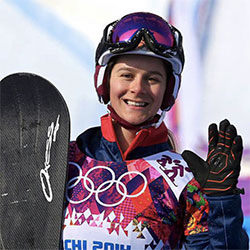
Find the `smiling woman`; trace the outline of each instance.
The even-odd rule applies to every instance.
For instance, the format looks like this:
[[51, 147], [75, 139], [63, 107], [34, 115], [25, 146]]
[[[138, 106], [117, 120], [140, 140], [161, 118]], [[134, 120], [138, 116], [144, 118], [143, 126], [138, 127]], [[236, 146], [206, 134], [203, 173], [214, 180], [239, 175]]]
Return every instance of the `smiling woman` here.
[[[221, 122], [219, 133], [216, 126], [210, 127], [209, 160], [205, 162], [193, 153], [186, 151], [183, 156], [175, 152], [171, 142], [168, 130], [163, 122], [164, 115], [174, 104], [178, 94], [184, 61], [181, 33], [177, 29], [155, 14], [140, 12], [130, 14], [110, 24], [106, 28], [96, 51], [95, 87], [100, 101], [108, 105], [109, 113], [101, 117], [101, 126], [91, 128], [79, 135], [76, 141], [70, 144], [69, 177], [67, 183], [66, 206], [64, 223], [63, 240], [65, 249], [94, 249], [98, 241], [98, 249], [180, 249], [184, 246], [190, 249], [210, 249], [247, 248], [248, 237], [242, 227], [241, 199], [236, 185], [239, 172], [242, 149], [242, 142], [234, 127], [227, 121]], [[196, 180], [190, 169], [195, 173]]]
[[165, 67], [161, 59], [148, 57], [149, 56], [127, 55], [119, 57], [111, 72], [110, 83], [110, 101], [111, 105], [119, 116], [132, 124], [137, 125], [153, 118], [160, 108], [162, 103], [167, 83], [167, 79]]
[[[155, 116], [161, 106], [166, 88], [167, 78], [165, 66], [161, 59], [140, 55], [125, 55], [119, 57], [111, 71], [110, 82], [109, 84], [110, 88], [110, 104], [120, 118], [133, 125], [140, 125], [147, 121], [151, 121]], [[116, 133], [117, 139], [124, 153], [132, 141], [136, 134], [136, 130], [127, 130], [115, 122], [114, 126]], [[120, 133], [122, 129], [124, 133]]]

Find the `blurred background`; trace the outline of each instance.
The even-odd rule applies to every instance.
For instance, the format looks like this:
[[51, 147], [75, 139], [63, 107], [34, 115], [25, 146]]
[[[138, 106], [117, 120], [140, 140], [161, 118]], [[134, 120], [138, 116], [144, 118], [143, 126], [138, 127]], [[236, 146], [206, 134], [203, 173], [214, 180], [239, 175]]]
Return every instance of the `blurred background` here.
[[244, 225], [250, 236], [250, 206], [249, 202], [250, 194], [250, 88], [248, 76], [250, 69], [250, 0], [129, 0], [123, 1], [107, 0], [103, 1], [89, 0], [0, 0], [0, 80], [11, 73], [22, 72], [29, 72], [41, 75], [53, 83], [63, 95], [69, 107], [71, 118], [71, 139], [74, 140], [81, 132], [90, 127], [99, 125], [101, 115], [107, 112], [106, 107], [98, 102], [93, 83], [95, 49], [102, 35], [103, 30], [107, 24], [131, 12], [142, 11], [152, 12], [163, 17], [176, 26], [183, 34], [186, 59], [181, 88], [178, 99], [174, 107], [167, 115], [165, 122], [174, 133], [180, 153], [183, 149], [190, 149], [205, 157], [207, 152], [207, 129], [209, 124], [213, 122], [217, 123], [226, 118], [237, 127], [238, 133], [242, 135], [244, 144], [244, 150], [241, 174], [238, 186], [246, 189], [243, 197]]

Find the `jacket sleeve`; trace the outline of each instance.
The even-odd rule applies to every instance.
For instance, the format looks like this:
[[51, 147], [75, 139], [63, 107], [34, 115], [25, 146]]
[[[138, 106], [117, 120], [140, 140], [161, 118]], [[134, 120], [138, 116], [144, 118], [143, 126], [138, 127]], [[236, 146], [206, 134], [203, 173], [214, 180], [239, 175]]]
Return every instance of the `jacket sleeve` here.
[[243, 213], [241, 207], [241, 199], [240, 195], [227, 195], [229, 196], [212, 197], [205, 196], [209, 204], [209, 211], [207, 220], [208, 222], [208, 231], [192, 235], [189, 235], [186, 237], [184, 245], [186, 249], [249, 249], [249, 239], [246, 232], [242, 227], [243, 221]]

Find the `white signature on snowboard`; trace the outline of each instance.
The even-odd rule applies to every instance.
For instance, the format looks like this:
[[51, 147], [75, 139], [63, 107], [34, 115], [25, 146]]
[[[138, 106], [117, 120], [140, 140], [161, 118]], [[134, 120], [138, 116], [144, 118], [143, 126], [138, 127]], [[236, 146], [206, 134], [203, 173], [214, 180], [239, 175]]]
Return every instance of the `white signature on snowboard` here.
[[[48, 202], [51, 202], [53, 198], [52, 187], [51, 188], [50, 178], [48, 170], [50, 167], [50, 158], [52, 143], [56, 141], [56, 136], [57, 132], [59, 129], [59, 120], [60, 116], [59, 114], [56, 121], [56, 125], [55, 126], [53, 121], [48, 128], [48, 130], [46, 144], [45, 159], [44, 164], [45, 168], [40, 171], [40, 180], [41, 178], [42, 187], [44, 195]], [[46, 184], [48, 185], [45, 185], [44, 181], [46, 181]], [[47, 190], [46, 188], [47, 186]]]

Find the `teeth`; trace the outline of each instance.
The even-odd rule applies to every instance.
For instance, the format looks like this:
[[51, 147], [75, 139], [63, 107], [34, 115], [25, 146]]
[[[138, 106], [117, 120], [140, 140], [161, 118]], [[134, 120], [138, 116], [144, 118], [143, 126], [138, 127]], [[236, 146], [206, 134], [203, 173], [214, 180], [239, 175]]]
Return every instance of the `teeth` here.
[[139, 106], [137, 107], [142, 107], [146, 106], [147, 103], [143, 102], [138, 102], [128, 101], [129, 100], [126, 101], [128, 105]]

